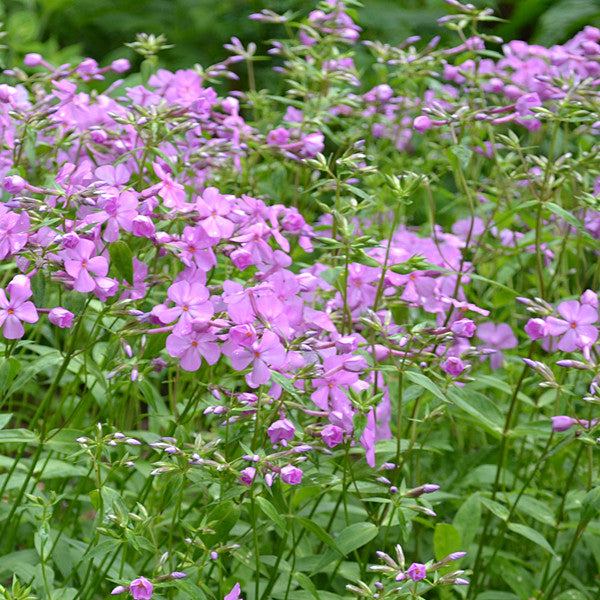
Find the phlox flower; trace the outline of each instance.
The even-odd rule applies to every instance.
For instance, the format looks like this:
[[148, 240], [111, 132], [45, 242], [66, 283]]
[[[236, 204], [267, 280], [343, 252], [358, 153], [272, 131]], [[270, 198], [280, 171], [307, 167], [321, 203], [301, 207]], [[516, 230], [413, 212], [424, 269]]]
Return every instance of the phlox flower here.
[[243, 600], [240, 596], [241, 590], [239, 582], [235, 584], [235, 585], [232, 589], [224, 598], [224, 600]]
[[490, 365], [493, 370], [500, 368], [502, 365], [503, 355], [501, 350], [510, 349], [516, 347], [518, 342], [509, 324], [501, 323], [497, 325], [492, 322], [486, 322], [479, 325], [477, 329], [477, 335], [484, 343], [484, 348], [494, 350], [490, 355]]
[[231, 359], [232, 365], [235, 370], [240, 371], [252, 364], [252, 371], [246, 375], [246, 380], [249, 386], [255, 388], [268, 382], [270, 378], [270, 372], [269, 367], [280, 367], [285, 363], [286, 357], [286, 352], [277, 335], [271, 331], [266, 330], [260, 341], [256, 341], [248, 347], [241, 347], [231, 353]]
[[3, 336], [7, 339], [19, 339], [23, 337], [24, 333], [24, 328], [21, 322], [34, 323], [39, 319], [35, 305], [27, 299], [32, 296], [30, 283], [29, 279], [24, 275], [16, 275], [7, 286], [6, 290], [11, 297], [8, 301], [5, 291], [0, 288], [0, 327], [3, 327]]
[[172, 358], [180, 358], [180, 363], [183, 370], [190, 371], [195, 371], [199, 369], [203, 357], [209, 365], [215, 364], [220, 356], [220, 347], [213, 341], [217, 338], [207, 329], [202, 329], [202, 323], [199, 328], [195, 323], [191, 322], [190, 330], [179, 334], [173, 333], [167, 337], [166, 344], [167, 351]]
[[163, 305], [155, 306], [152, 313], [164, 324], [170, 323], [179, 318], [174, 330], [175, 334], [180, 335], [189, 330], [191, 323], [207, 322], [214, 315], [214, 309], [212, 304], [209, 300], [209, 293], [207, 288], [201, 283], [194, 282], [192, 283], [184, 280], [172, 284], [167, 291], [168, 298], [176, 305], [168, 309]]
[[282, 418], [272, 423], [267, 430], [267, 434], [269, 435], [271, 444], [275, 444], [281, 442], [285, 446], [287, 441], [291, 440], [293, 437], [295, 432], [295, 428], [292, 422], [286, 418]]
[[418, 581], [426, 578], [426, 565], [419, 563], [412, 563], [409, 567], [406, 572], [410, 579], [414, 581]]
[[213, 187], [209, 187], [204, 190], [202, 196], [196, 201], [196, 208], [201, 218], [200, 224], [209, 237], [219, 239], [232, 237], [234, 229], [234, 224], [225, 216], [230, 213], [231, 207], [230, 199], [233, 197], [220, 194], [217, 188]]
[[132, 596], [135, 600], [148, 600], [152, 597], [153, 589], [153, 584], [149, 580], [144, 577], [139, 577], [131, 582], [129, 589]]
[[31, 226], [29, 214], [24, 211], [19, 214], [6, 210], [5, 207], [0, 205], [0, 260], [15, 254], [19, 251], [26, 245], [28, 238], [28, 232]]
[[101, 256], [92, 256], [96, 249], [93, 241], [85, 239], [80, 239], [77, 245], [73, 248], [68, 248], [63, 252], [65, 269], [69, 276], [73, 277], [73, 288], [82, 293], [90, 292], [95, 289], [96, 283], [92, 275], [99, 277], [104, 277], [108, 274], [109, 265], [107, 259]]
[[282, 468], [280, 473], [282, 481], [291, 485], [296, 485], [301, 483], [303, 474], [302, 470], [292, 465], [287, 465]]
[[598, 338], [598, 327], [591, 325], [598, 320], [598, 313], [597, 309], [590, 305], [585, 303], [581, 304], [577, 301], [567, 301], [559, 304], [556, 311], [564, 318], [561, 319], [552, 316], [546, 317], [546, 322], [548, 334], [552, 336], [562, 336], [558, 343], [558, 349], [567, 352], [569, 352], [591, 346]]

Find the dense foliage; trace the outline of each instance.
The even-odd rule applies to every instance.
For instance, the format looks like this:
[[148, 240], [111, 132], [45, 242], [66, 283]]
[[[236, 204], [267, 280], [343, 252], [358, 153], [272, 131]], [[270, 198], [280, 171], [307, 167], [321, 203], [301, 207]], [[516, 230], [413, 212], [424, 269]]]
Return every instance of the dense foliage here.
[[[166, 41], [157, 35], [140, 35], [130, 47], [142, 60], [139, 73], [122, 57], [101, 68], [94, 59], [58, 65], [31, 51], [0, 86], [0, 545], [0, 593], [7, 599], [74, 600], [125, 594], [136, 598], [198, 598], [235, 600], [368, 598], [591, 599], [598, 595], [600, 486], [597, 471], [599, 381], [598, 348], [600, 193], [600, 30], [588, 25], [563, 45], [504, 44], [488, 32], [492, 11], [450, 0], [440, 23], [454, 35], [451, 45], [413, 37], [397, 46], [361, 39], [361, 29], [344, 1], [327, 0], [304, 18], [262, 10], [250, 19], [282, 33], [268, 52], [277, 77], [276, 88], [256, 88], [257, 47], [233, 37], [225, 47], [230, 57], [210, 66], [167, 71], [156, 60]], [[243, 66], [249, 89], [219, 95], [214, 85], [235, 79]], [[369, 54], [364, 72], [355, 65]]]

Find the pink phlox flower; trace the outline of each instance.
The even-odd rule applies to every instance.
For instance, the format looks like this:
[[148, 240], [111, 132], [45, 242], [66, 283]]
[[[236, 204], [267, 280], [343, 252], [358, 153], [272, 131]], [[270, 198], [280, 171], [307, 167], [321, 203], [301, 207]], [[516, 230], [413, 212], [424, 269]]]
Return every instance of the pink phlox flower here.
[[6, 291], [10, 296], [10, 300], [8, 300], [5, 290], [0, 288], [0, 327], [3, 327], [3, 336], [7, 339], [19, 339], [23, 337], [25, 331], [21, 321], [29, 323], [35, 323], [39, 319], [35, 305], [27, 299], [32, 296], [30, 281], [25, 275], [16, 275], [6, 287]]
[[285, 363], [286, 357], [286, 352], [277, 335], [272, 332], [267, 330], [263, 334], [262, 338], [246, 348], [241, 347], [234, 351], [231, 356], [231, 362], [233, 367], [236, 371], [240, 371], [252, 364], [252, 371], [245, 376], [246, 380], [249, 386], [254, 388], [259, 386], [268, 382], [271, 377], [269, 367], [279, 368]]
[[153, 589], [153, 584], [149, 580], [144, 577], [139, 577], [130, 583], [129, 590], [134, 600], [148, 600], [152, 597]]
[[152, 312], [162, 323], [167, 324], [179, 319], [173, 331], [176, 335], [181, 335], [189, 330], [191, 321], [200, 322], [207, 322], [214, 315], [214, 309], [212, 304], [209, 300], [209, 293], [207, 287], [200, 283], [193, 283], [191, 284], [187, 281], [180, 281], [171, 285], [167, 292], [167, 297], [176, 305], [170, 308], [162, 307]]
[[426, 578], [427, 574], [425, 565], [420, 563], [412, 563], [407, 570], [406, 573], [410, 579], [414, 581], [418, 581]]
[[0, 260], [12, 256], [24, 248], [28, 240], [28, 232], [31, 228], [31, 224], [29, 214], [25, 211], [18, 213], [13, 212], [0, 205]]
[[97, 180], [98, 180], [102, 183], [115, 188], [125, 185], [129, 180], [131, 173], [131, 171], [125, 163], [120, 163], [115, 166], [109, 164], [101, 166], [95, 169], [94, 174]]
[[240, 283], [227, 280], [223, 284], [223, 292], [222, 297], [223, 301], [227, 306], [227, 311], [232, 320], [237, 324], [252, 323], [259, 313], [257, 299], [265, 295], [273, 295], [273, 289], [271, 283], [262, 283], [252, 287], [246, 288]]
[[303, 474], [302, 470], [292, 465], [287, 465], [282, 467], [280, 473], [282, 481], [288, 484], [293, 485], [297, 485], [301, 483]]
[[102, 209], [99, 215], [102, 219], [97, 222], [105, 222], [105, 227], [102, 238], [107, 242], [115, 242], [119, 237], [119, 230], [122, 229], [128, 232], [132, 232], [133, 221], [138, 215], [138, 200], [135, 194], [129, 191], [125, 191], [119, 194], [103, 194], [98, 198], [97, 206]]
[[215, 239], [210, 237], [201, 226], [194, 227], [186, 226], [180, 241], [173, 242], [172, 245], [182, 250], [179, 256], [180, 260], [186, 267], [190, 267], [195, 264], [199, 268], [205, 271], [208, 271], [217, 264], [215, 255], [211, 248], [215, 244]]
[[[256, 473], [256, 467], [246, 467], [241, 471], [238, 479], [239, 483], [240, 483], [249, 487], [252, 483], [255, 477]], [[231, 596], [233, 599], [234, 595], [232, 597], [233, 589], [232, 592], [226, 596], [226, 600]], [[239, 584], [236, 584], [238, 588], [238, 594], [239, 592]]]
[[216, 337], [205, 324], [192, 322], [189, 327], [189, 330], [184, 333], [179, 334], [173, 333], [168, 336], [166, 342], [166, 349], [170, 356], [174, 358], [179, 358], [182, 369], [188, 371], [194, 371], [199, 370], [203, 357], [209, 365], [215, 364], [220, 356], [220, 350], [219, 345], [215, 343]]
[[217, 188], [213, 187], [208, 187], [204, 191], [201, 197], [196, 200], [196, 209], [201, 219], [200, 224], [209, 237], [219, 239], [230, 238], [234, 231], [234, 223], [225, 217], [231, 212], [231, 202], [233, 196], [220, 194]]
[[163, 199], [163, 205], [168, 208], [183, 212], [188, 212], [193, 206], [186, 206], [186, 193], [183, 185], [173, 179], [172, 174], [162, 167], [159, 163], [155, 162], [153, 165], [154, 171], [161, 181], [161, 185], [157, 192], [158, 196]]
[[95, 244], [91, 240], [81, 239], [74, 248], [68, 248], [60, 252], [64, 260], [64, 266], [67, 273], [73, 280], [73, 288], [82, 293], [92, 292], [97, 285], [92, 275], [99, 277], [104, 277], [108, 274], [109, 265], [107, 259], [101, 256], [91, 256], [96, 250]]
[[500, 368], [502, 366], [503, 356], [501, 350], [511, 349], [517, 346], [518, 342], [511, 327], [507, 324], [501, 323], [497, 325], [492, 322], [486, 322], [479, 325], [477, 329], [477, 337], [484, 342], [483, 349], [494, 350], [496, 351], [490, 354], [490, 365], [493, 370]]
[[283, 417], [272, 423], [267, 430], [271, 444], [276, 444], [281, 442], [284, 447], [288, 444], [286, 442], [294, 438], [295, 428], [293, 424], [289, 419]]
[[270, 263], [273, 254], [273, 250], [266, 240], [272, 235], [272, 230], [265, 223], [257, 222], [245, 228], [244, 232], [235, 237], [231, 238], [231, 241], [242, 244], [243, 248], [250, 252], [255, 262], [265, 262]]
[[241, 590], [239, 582], [234, 585], [234, 586], [230, 592], [224, 597], [224, 600], [243, 600], [240, 596]]
[[553, 316], [545, 318], [549, 336], [562, 336], [558, 343], [558, 349], [567, 352], [569, 352], [586, 347], [590, 347], [598, 338], [598, 327], [591, 325], [598, 320], [598, 310], [588, 303], [581, 304], [577, 301], [572, 300], [560, 303], [557, 308], [557, 312], [564, 318], [560, 319]]
[[374, 267], [370, 267], [355, 263], [351, 263], [348, 269], [348, 278], [346, 300], [350, 309], [355, 309], [362, 306], [370, 307], [374, 305], [377, 289], [377, 284], [381, 276], [381, 269]]

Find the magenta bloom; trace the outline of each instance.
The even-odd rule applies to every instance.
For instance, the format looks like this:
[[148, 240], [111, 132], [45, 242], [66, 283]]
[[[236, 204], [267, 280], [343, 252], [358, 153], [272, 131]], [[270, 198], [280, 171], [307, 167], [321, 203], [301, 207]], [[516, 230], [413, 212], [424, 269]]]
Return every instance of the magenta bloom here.
[[418, 581], [424, 579], [426, 576], [426, 568], [424, 564], [418, 563], [412, 563], [407, 570], [407, 576], [414, 581]]
[[3, 326], [3, 334], [6, 339], [19, 339], [23, 337], [24, 333], [24, 328], [21, 322], [35, 323], [39, 319], [35, 305], [31, 301], [27, 301], [32, 295], [29, 279], [23, 275], [16, 275], [7, 286], [6, 290], [10, 295], [10, 302], [7, 298], [5, 291], [0, 288], [0, 327]]
[[135, 600], [149, 600], [152, 596], [153, 588], [153, 584], [149, 580], [144, 577], [139, 577], [131, 582], [129, 589], [131, 594]]
[[287, 465], [282, 468], [280, 473], [282, 481], [291, 485], [296, 485], [301, 483], [302, 479], [303, 471], [300, 469], [292, 465]]
[[269, 435], [271, 444], [275, 444], [281, 441], [285, 443], [293, 438], [295, 432], [295, 428], [292, 422], [286, 418], [282, 418], [271, 424], [267, 431], [268, 435]]
[[48, 315], [48, 318], [51, 323], [61, 328], [69, 328], [72, 326], [72, 322], [74, 318], [74, 314], [71, 312], [61, 307], [56, 307], [51, 309]]
[[503, 356], [501, 350], [510, 349], [516, 347], [518, 342], [510, 326], [503, 323], [497, 325], [492, 322], [486, 322], [478, 326], [477, 331], [477, 335], [484, 343], [484, 348], [497, 351], [490, 354], [490, 365], [493, 370], [500, 368], [502, 366]]
[[573, 425], [577, 423], [577, 420], [569, 416], [559, 415], [551, 418], [552, 422], [552, 427], [554, 432], [562, 432], [566, 431], [572, 427]]
[[167, 351], [172, 358], [180, 358], [180, 363], [183, 370], [190, 371], [195, 371], [199, 369], [203, 357], [210, 366], [216, 363], [220, 354], [220, 347], [212, 340], [216, 339], [214, 335], [205, 329], [199, 329], [197, 326], [190, 331], [178, 334], [173, 333], [167, 337], [166, 344]]
[[235, 584], [235, 585], [232, 589], [224, 598], [224, 600], [243, 600], [240, 597], [241, 590], [239, 582]]
[[73, 278], [73, 286], [75, 290], [84, 293], [90, 292], [95, 289], [96, 283], [92, 275], [99, 277], [106, 277], [109, 267], [107, 259], [100, 256], [91, 256], [95, 251], [95, 246], [92, 241], [85, 239], [81, 239], [75, 248], [65, 250], [65, 259], [64, 264], [66, 272]]
[[256, 467], [247, 467], [241, 471], [238, 482], [249, 487], [252, 483], [256, 474]]
[[167, 324], [179, 318], [174, 330], [177, 335], [181, 335], [190, 329], [191, 322], [206, 322], [213, 316], [214, 310], [209, 298], [209, 293], [206, 287], [201, 283], [196, 282], [192, 283], [184, 280], [175, 283], [170, 286], [167, 293], [169, 299], [175, 303], [174, 307], [168, 308], [161, 306], [155, 307], [154, 313], [162, 323]]
[[342, 442], [344, 433], [343, 429], [335, 425], [329, 424], [322, 429], [321, 436], [322, 441], [330, 448], [333, 448]]
[[559, 304], [556, 311], [564, 318], [562, 319], [550, 316], [546, 318], [546, 322], [548, 333], [552, 336], [563, 335], [558, 344], [558, 349], [563, 351], [570, 352], [593, 344], [598, 339], [598, 329], [591, 324], [596, 322], [598, 318], [598, 314], [597, 309], [588, 304], [581, 304], [577, 301], [567, 301]]
[[234, 351], [231, 356], [231, 360], [233, 368], [238, 371], [242, 370], [252, 363], [253, 370], [246, 375], [246, 381], [250, 387], [257, 387], [268, 382], [270, 378], [270, 373], [269, 366], [276, 367], [280, 367], [285, 363], [286, 355], [285, 349], [281, 344], [277, 335], [271, 331], [266, 331], [263, 335], [261, 340], [253, 343], [247, 348], [241, 347]]

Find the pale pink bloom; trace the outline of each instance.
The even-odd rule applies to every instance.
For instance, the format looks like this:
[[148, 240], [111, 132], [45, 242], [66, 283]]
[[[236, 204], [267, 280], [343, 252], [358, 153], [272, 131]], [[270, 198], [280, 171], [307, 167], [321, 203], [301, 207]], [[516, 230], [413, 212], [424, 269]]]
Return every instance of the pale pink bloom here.
[[106, 277], [109, 267], [107, 259], [100, 256], [91, 256], [95, 251], [95, 246], [92, 241], [85, 239], [81, 239], [75, 248], [67, 249], [62, 253], [65, 258], [64, 264], [66, 272], [73, 278], [73, 285], [74, 289], [80, 292], [85, 293], [92, 291], [97, 286], [92, 274], [98, 277]]
[[152, 596], [153, 588], [153, 584], [149, 580], [144, 577], [139, 577], [131, 582], [129, 589], [132, 596], [135, 600], [149, 600]]
[[591, 346], [595, 342], [598, 337], [598, 331], [597, 327], [593, 325], [598, 319], [598, 310], [589, 304], [581, 304], [576, 301], [567, 301], [559, 304], [556, 311], [564, 318], [561, 319], [552, 316], [546, 317], [546, 323], [549, 335], [554, 336], [563, 335], [558, 344], [558, 349], [564, 351], [569, 352]]
[[30, 283], [29, 279], [24, 275], [16, 275], [7, 286], [6, 291], [11, 295], [8, 301], [5, 291], [0, 288], [0, 327], [3, 327], [3, 336], [7, 339], [19, 339], [23, 337], [24, 333], [24, 328], [21, 322], [34, 323], [39, 319], [35, 305], [31, 301], [27, 301], [32, 295]]

